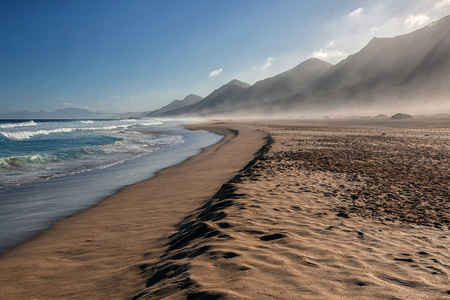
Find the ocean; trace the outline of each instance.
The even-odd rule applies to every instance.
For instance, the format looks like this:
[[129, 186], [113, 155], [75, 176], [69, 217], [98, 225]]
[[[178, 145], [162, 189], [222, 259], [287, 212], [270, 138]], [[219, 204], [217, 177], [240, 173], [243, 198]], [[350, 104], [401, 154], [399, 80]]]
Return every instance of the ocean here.
[[116, 192], [122, 187], [151, 178], [158, 171], [181, 162], [194, 155], [200, 153], [201, 149], [220, 141], [222, 136], [206, 131], [191, 131], [183, 128], [184, 122], [178, 121], [149, 119], [137, 120], [0, 120], [0, 252], [7, 250], [29, 239], [50, 226], [54, 222], [94, 205], [106, 197]]

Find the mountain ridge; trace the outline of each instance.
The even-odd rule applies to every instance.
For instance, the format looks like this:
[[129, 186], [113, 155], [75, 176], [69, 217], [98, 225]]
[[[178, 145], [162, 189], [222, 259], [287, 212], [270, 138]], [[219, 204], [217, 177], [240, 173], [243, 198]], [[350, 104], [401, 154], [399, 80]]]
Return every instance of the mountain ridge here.
[[25, 111], [5, 113], [0, 113], [0, 119], [56, 119], [107, 119], [112, 118], [113, 114], [109, 113], [101, 112], [92, 112], [86, 109], [72, 108], [61, 108], [54, 111], [49, 112], [42, 110], [38, 112], [29, 112]]
[[[450, 110], [450, 84], [450, 15], [413, 32], [391, 38], [374, 38], [363, 48], [335, 65], [331, 65], [316, 59], [310, 59], [287, 71], [272, 77], [260, 81], [229, 98], [212, 98], [207, 107], [188, 107], [168, 114], [172, 116], [183, 115], [216, 115], [222, 113], [229, 115], [256, 113], [267, 115], [286, 113], [294, 113], [299, 114], [311, 112], [317, 113], [343, 110], [408, 109], [421, 107], [439, 109], [439, 105], [443, 105]], [[319, 68], [309, 77], [302, 77], [295, 73], [308, 63], [315, 62]], [[293, 87], [284, 82], [285, 78], [294, 81]]]
[[145, 117], [156, 117], [168, 111], [178, 109], [187, 106], [192, 105], [197, 103], [203, 99], [203, 97], [194, 94], [190, 94], [181, 100], [176, 99], [167, 105], [157, 110], [143, 113], [144, 118]]

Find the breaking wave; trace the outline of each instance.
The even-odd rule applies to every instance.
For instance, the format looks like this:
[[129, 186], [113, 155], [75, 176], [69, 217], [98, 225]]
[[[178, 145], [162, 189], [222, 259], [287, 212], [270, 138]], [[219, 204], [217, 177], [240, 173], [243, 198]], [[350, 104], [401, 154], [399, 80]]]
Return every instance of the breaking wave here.
[[[13, 140], [22, 140], [29, 139], [35, 136], [42, 135], [47, 135], [59, 133], [68, 133], [78, 131], [87, 131], [106, 130], [123, 129], [135, 127], [146, 126], [158, 125], [163, 123], [157, 121], [150, 122], [141, 122], [133, 124], [113, 125], [97, 127], [84, 127], [62, 128], [58, 128], [45, 130], [45, 129], [30, 131], [0, 131], [0, 135]], [[35, 125], [21, 125], [24, 126], [35, 126], [36, 124], [33, 121], [27, 123], [31, 124], [33, 122]], [[8, 123], [3, 125], [9, 125]], [[12, 126], [7, 128], [13, 128]], [[86, 124], [91, 124], [90, 122]]]
[[185, 142], [181, 135], [169, 135], [152, 133], [142, 134], [139, 129], [163, 123], [157, 120], [146, 119], [148, 120], [133, 120], [133, 122], [121, 122], [117, 120], [53, 120], [49, 120], [22, 122], [6, 121], [1, 123], [0, 134], [0, 190], [8, 189], [17, 186], [72, 174], [87, 172], [98, 169], [102, 169], [128, 161], [162, 148]]
[[37, 124], [32, 120], [28, 122], [16, 123], [12, 123], [0, 124], [0, 128], [10, 128], [21, 127], [36, 126]]
[[29, 165], [42, 163], [55, 161], [58, 160], [58, 157], [53, 155], [43, 155], [35, 154], [37, 155], [15, 156], [3, 158], [0, 158], [0, 168], [10, 169], [11, 168], [24, 167]]

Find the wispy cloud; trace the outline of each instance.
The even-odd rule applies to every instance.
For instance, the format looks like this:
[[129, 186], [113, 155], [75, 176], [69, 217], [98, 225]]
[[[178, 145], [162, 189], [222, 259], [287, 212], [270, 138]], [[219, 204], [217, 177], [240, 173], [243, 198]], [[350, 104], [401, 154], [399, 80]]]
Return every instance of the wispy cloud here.
[[360, 7], [360, 8], [357, 9], [348, 14], [349, 17], [353, 18], [357, 18], [359, 17], [363, 14], [364, 10], [364, 9]]
[[327, 60], [332, 63], [336, 63], [348, 55], [358, 51], [368, 44], [371, 39], [375, 37], [393, 37], [411, 32], [425, 26], [430, 23], [450, 14], [450, 0], [423, 0], [419, 1], [401, 0], [394, 1], [388, 0], [378, 0], [376, 1], [367, 1], [365, 5], [354, 9], [342, 14], [340, 18], [331, 20], [324, 23], [324, 36], [329, 41], [334, 41], [327, 44], [324, 40], [319, 40], [320, 43], [318, 47], [311, 49], [311, 56]]
[[[445, 16], [450, 14], [450, 0], [422, 0], [418, 1], [404, 0], [377, 0], [375, 1], [359, 1], [364, 3], [344, 11], [337, 11], [333, 18], [323, 20], [314, 29], [318, 33], [314, 35], [311, 43], [300, 43], [298, 48], [284, 52], [273, 52], [254, 61], [246, 68], [234, 74], [229, 78], [237, 78], [251, 84], [267, 77], [288, 69], [309, 57], [315, 57], [334, 64], [359, 51], [369, 43], [373, 37], [392, 37], [408, 33], [419, 28], [407, 28], [405, 22], [411, 16], [425, 15], [429, 17], [429, 21], [424, 26]], [[263, 66], [268, 62], [267, 58], [269, 54], [277, 59], [273, 61], [271, 67], [264, 70]], [[418, 18], [407, 22], [409, 26], [418, 25], [422, 21]]]
[[58, 104], [57, 108], [72, 108], [85, 109], [89, 109], [89, 106], [75, 103], [67, 102], [62, 103]]
[[222, 71], [222, 68], [219, 69], [215, 70], [214, 70], [210, 72], [209, 77], [210, 78], [216, 77], [220, 75]]
[[327, 42], [326, 48], [331, 48], [334, 44], [334, 40], [331, 40], [328, 44]]
[[275, 59], [274, 57], [268, 57], [265, 62], [261, 68], [264, 70], [270, 67], [271, 67], [272, 64]]
[[317, 50], [312, 53], [311, 57], [313, 57], [321, 59], [338, 58], [342, 58], [345, 54], [343, 52], [336, 49], [326, 49], [322, 48], [318, 50]]
[[318, 49], [320, 50], [313, 51], [311, 57], [313, 57], [321, 59], [340, 58], [344, 58], [345, 53], [339, 50], [335, 47], [335, 42], [336, 41], [332, 40], [331, 41], [327, 43], [325, 47]]
[[450, 0], [442, 0], [444, 1], [440, 1], [434, 4], [434, 8], [438, 10], [443, 10], [449, 7], [450, 7]]
[[424, 14], [420, 14], [416, 15], [411, 15], [405, 20], [405, 24], [406, 28], [411, 29], [419, 28], [424, 26], [428, 24], [430, 21], [430, 17]]

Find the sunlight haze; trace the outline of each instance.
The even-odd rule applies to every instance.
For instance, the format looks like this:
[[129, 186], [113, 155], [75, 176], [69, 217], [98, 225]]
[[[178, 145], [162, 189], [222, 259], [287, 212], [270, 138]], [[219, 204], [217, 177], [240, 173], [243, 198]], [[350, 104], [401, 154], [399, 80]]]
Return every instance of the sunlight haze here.
[[157, 109], [176, 99], [182, 99], [190, 93], [204, 97], [234, 78], [250, 84], [290, 69], [311, 57], [335, 64], [361, 49], [374, 37], [390, 37], [414, 31], [450, 13], [450, 0], [394, 1], [318, 1], [314, 0], [304, 1], [233, 1], [3, 1], [0, 5], [0, 29], [2, 40], [0, 51], [0, 111], [4, 113], [20, 111], [48, 111], [71, 107], [110, 112], [145, 111]]

